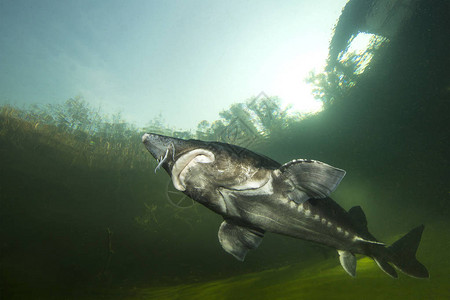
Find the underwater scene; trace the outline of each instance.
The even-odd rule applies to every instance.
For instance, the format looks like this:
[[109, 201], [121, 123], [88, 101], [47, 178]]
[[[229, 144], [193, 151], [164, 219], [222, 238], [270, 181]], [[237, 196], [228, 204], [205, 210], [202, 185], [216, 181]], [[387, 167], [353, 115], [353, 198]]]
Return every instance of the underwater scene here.
[[1, 1], [0, 6], [0, 177], [0, 299], [436, 299], [450, 299], [450, 143], [449, 138], [450, 86], [450, 2], [446, 0], [425, 0], [273, 1], [75, 1]]

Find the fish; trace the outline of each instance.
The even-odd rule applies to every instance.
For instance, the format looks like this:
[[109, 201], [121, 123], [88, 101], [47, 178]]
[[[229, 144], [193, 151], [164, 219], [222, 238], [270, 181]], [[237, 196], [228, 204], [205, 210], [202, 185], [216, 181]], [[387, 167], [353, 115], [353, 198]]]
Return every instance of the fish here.
[[366, 217], [360, 205], [353, 207], [347, 211], [330, 197], [346, 174], [343, 170], [319, 161], [306, 159], [295, 159], [282, 165], [270, 158], [239, 146], [220, 142], [210, 142], [192, 139], [187, 140], [151, 133], [147, 133], [142, 136], [142, 141], [146, 148], [157, 161], [156, 170], [162, 168], [170, 175], [174, 188], [223, 217], [218, 233], [218, 239], [223, 249], [238, 260], [243, 261], [249, 251], [258, 248], [266, 232], [270, 232], [317, 243], [336, 249], [343, 269], [351, 276], [355, 278], [357, 261], [355, 254], [361, 254], [372, 258], [382, 271], [394, 278], [398, 277], [396, 269], [412, 277], [421, 278], [429, 278], [429, 273], [425, 266], [416, 259], [416, 254], [425, 225], [420, 225], [389, 246], [378, 240], [369, 232]]

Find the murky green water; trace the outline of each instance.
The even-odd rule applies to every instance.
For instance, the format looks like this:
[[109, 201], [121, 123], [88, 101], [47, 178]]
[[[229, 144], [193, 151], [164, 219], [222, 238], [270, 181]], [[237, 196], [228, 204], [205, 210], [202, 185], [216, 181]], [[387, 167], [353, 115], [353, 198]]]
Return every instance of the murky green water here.
[[[78, 98], [70, 100], [63, 106], [25, 111], [4, 104], [0, 112], [0, 295], [2, 299], [365, 299], [450, 299], [449, 222], [450, 218], [448, 112], [450, 100], [448, 73], [449, 62], [447, 37], [448, 19], [437, 8], [425, 6], [421, 1], [420, 8], [399, 36], [379, 49], [369, 69], [355, 78], [338, 69], [328, 74], [329, 88], [323, 90], [327, 99], [326, 111], [301, 119], [287, 116], [276, 106], [255, 106], [255, 102], [235, 106], [224, 113], [220, 122], [199, 127], [199, 132], [179, 132], [155, 121], [145, 129], [137, 129], [119, 118], [107, 119]], [[296, 158], [316, 159], [346, 170], [347, 174], [332, 198], [346, 209], [359, 204], [366, 214], [370, 231], [380, 240], [391, 243], [417, 225], [425, 224], [425, 230], [416, 256], [430, 271], [430, 279], [416, 279], [402, 275], [394, 280], [382, 272], [370, 258], [358, 257], [357, 278], [350, 278], [341, 267], [335, 250], [303, 241], [268, 233], [259, 248], [250, 252], [243, 263], [222, 250], [216, 236], [222, 218], [174, 190], [165, 171], [153, 172], [157, 164], [141, 144], [141, 133], [153, 131], [179, 137], [191, 137], [237, 143], [283, 163]], [[345, 88], [338, 82], [333, 83], [331, 74], [350, 80]], [[243, 119], [242, 114], [259, 117], [258, 122], [251, 118]]]

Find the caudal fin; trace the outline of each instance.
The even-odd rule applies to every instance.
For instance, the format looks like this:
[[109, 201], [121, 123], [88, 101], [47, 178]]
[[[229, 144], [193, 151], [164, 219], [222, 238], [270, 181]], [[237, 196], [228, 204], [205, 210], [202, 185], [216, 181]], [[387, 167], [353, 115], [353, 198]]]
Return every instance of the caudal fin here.
[[429, 278], [429, 274], [425, 266], [418, 261], [415, 256], [421, 239], [422, 233], [424, 229], [424, 225], [419, 225], [389, 247], [387, 249], [389, 253], [388, 258], [381, 258], [374, 257], [374, 259], [380, 268], [392, 277], [396, 278], [397, 274], [395, 270], [387, 261], [387, 259], [398, 269], [410, 276], [420, 278]]
[[392, 254], [392, 262], [396, 267], [407, 275], [419, 278], [429, 278], [429, 273], [425, 266], [418, 261], [415, 256], [421, 239], [422, 233], [424, 229], [424, 225], [420, 225], [412, 230], [404, 236], [389, 247], [388, 248]]

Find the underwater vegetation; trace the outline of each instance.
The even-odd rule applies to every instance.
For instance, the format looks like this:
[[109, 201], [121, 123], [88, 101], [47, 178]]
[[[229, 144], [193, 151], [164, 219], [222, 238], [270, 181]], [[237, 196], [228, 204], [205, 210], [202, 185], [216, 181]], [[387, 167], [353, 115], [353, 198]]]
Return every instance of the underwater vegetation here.
[[[171, 186], [165, 177], [154, 175], [155, 161], [150, 158], [140, 142], [142, 131], [148, 130], [188, 138], [201, 134], [203, 138], [235, 141], [244, 135], [250, 128], [255, 139], [263, 139], [268, 133], [262, 131], [262, 124], [243, 107], [256, 104], [251, 101], [237, 105], [232, 108], [238, 117], [229, 112], [223, 112], [224, 118], [210, 125], [201, 127], [203, 131], [195, 133], [177, 131], [169, 128], [160, 120], [153, 120], [148, 127], [139, 129], [121, 119], [120, 115], [106, 116], [98, 109], [91, 108], [82, 98], [73, 98], [60, 105], [37, 106], [21, 109], [8, 105], [0, 106], [0, 136], [2, 173], [0, 217], [2, 221], [1, 234], [5, 241], [2, 245], [2, 283], [26, 292], [27, 288], [37, 288], [41, 285], [72, 286], [88, 282], [95, 285], [108, 284], [130, 278], [130, 274], [122, 269], [141, 265], [140, 257], [151, 257], [151, 278], [145, 277], [147, 282], [187, 280], [183, 273], [197, 281], [202, 271], [180, 271], [179, 266], [185, 259], [174, 260], [177, 251], [186, 251], [172, 247], [172, 242], [177, 239], [185, 240], [196, 230], [205, 231], [205, 223], [214, 222], [215, 218], [204, 214], [198, 206], [191, 207], [192, 203], [180, 203], [176, 198], [170, 199]], [[279, 101], [274, 98], [264, 98], [260, 106], [259, 116], [266, 116], [265, 125], [271, 121], [264, 109], [271, 105], [272, 112], [279, 108]], [[136, 239], [146, 236], [144, 246], [137, 249], [128, 245], [143, 244]], [[230, 121], [236, 126], [232, 131], [221, 131]], [[135, 268], [137, 278], [145, 269]], [[280, 122], [282, 111], [271, 123]], [[160, 263], [161, 269], [157, 265], [164, 260], [172, 267]]]
[[[9, 105], [0, 106], [0, 294], [2, 299], [246, 299], [250, 297], [264, 299], [449, 299], [449, 260], [448, 256], [450, 204], [449, 197], [449, 161], [448, 114], [450, 110], [448, 38], [449, 22], [447, 1], [436, 1], [432, 5], [420, 0], [416, 13], [398, 36], [372, 49], [373, 59], [363, 72], [356, 71], [362, 58], [350, 57], [344, 63], [350, 70], [337, 66], [330, 55], [329, 68], [312, 81], [316, 86], [317, 96], [323, 99], [326, 109], [315, 116], [288, 116], [274, 97], [252, 98], [221, 113], [221, 118], [213, 123], [201, 122], [195, 132], [172, 129], [160, 119], [150, 120], [146, 128], [136, 128], [118, 115], [108, 116], [79, 98], [70, 99], [63, 104], [20, 109]], [[221, 141], [241, 145], [282, 162], [297, 158], [307, 158], [325, 161], [348, 172], [333, 197], [344, 209], [360, 204], [367, 215], [369, 230], [389, 244], [422, 222], [426, 228], [416, 257], [430, 270], [430, 280], [420, 280], [400, 275], [397, 281], [388, 277], [369, 259], [360, 257], [357, 279], [351, 279], [341, 268], [333, 250], [290, 238], [267, 235], [263, 243], [241, 263], [222, 251], [217, 240], [217, 228], [222, 220], [199, 205], [192, 205], [175, 192], [162, 172], [154, 173], [156, 163], [141, 144], [141, 134], [146, 131], [177, 137]], [[330, 48], [340, 53], [355, 31], [350, 31], [333, 40]]]
[[35, 142], [36, 147], [44, 145], [57, 151], [61, 151], [71, 158], [71, 164], [85, 164], [89, 167], [102, 167], [98, 164], [109, 165], [113, 164], [133, 168], [133, 163], [138, 163], [143, 157], [139, 158], [139, 150], [132, 141], [138, 136], [137, 131], [132, 126], [122, 121], [119, 115], [112, 116], [111, 121], [102, 120], [98, 112], [92, 109], [80, 98], [68, 99], [63, 105], [49, 105], [42, 107], [36, 106], [27, 110], [23, 110], [7, 105], [1, 106], [0, 117], [1, 126], [0, 134], [3, 138], [7, 137], [9, 141], [18, 145], [28, 140]]
[[92, 107], [83, 99], [79, 97], [69, 99], [62, 104], [34, 105], [25, 109], [21, 109], [8, 105], [0, 106], [0, 136], [18, 144], [28, 139], [37, 139], [48, 146], [74, 156], [71, 164], [86, 163], [88, 167], [99, 167], [103, 163], [103, 167], [113, 164], [120, 168], [131, 168], [151, 161], [143, 153], [141, 145], [136, 144], [143, 132], [152, 132], [174, 136], [180, 138], [193, 138], [218, 141], [240, 143], [250, 137], [256, 142], [266, 137], [273, 131], [282, 130], [286, 128], [296, 120], [298, 121], [298, 116], [288, 116], [286, 110], [281, 108], [279, 98], [264, 96], [251, 98], [244, 103], [233, 104], [229, 109], [220, 113], [221, 119], [210, 123], [206, 121], [199, 122], [196, 132], [178, 130], [171, 128], [160, 118], [152, 120], [143, 128], [138, 128], [122, 119], [120, 113], [109, 116], [105, 115], [98, 109]]

